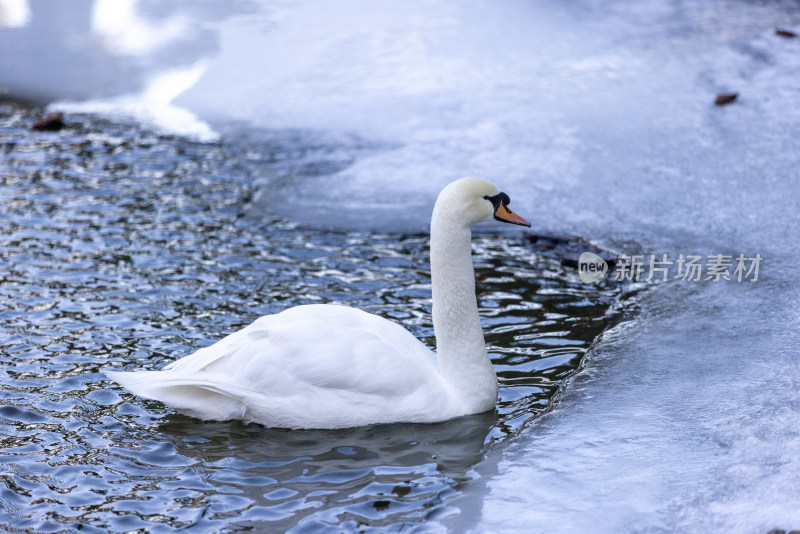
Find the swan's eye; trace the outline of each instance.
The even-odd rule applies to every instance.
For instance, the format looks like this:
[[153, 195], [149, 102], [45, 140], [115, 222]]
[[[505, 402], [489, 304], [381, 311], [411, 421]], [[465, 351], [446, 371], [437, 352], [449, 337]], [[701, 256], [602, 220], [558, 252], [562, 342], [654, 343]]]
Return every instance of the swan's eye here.
[[495, 211], [497, 211], [501, 205], [510, 213], [510, 211], [507, 207], [510, 203], [510, 199], [508, 195], [502, 192], [501, 192], [496, 195], [492, 196], [485, 195], [483, 198], [490, 201], [494, 207]]

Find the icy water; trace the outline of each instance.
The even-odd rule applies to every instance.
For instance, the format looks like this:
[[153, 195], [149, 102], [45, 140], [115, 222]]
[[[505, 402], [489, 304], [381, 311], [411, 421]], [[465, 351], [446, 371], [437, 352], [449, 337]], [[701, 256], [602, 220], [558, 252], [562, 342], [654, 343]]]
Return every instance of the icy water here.
[[191, 526], [200, 531], [399, 531], [454, 512], [448, 502], [478, 475], [473, 470], [487, 452], [520, 432], [543, 412], [611, 318], [608, 311], [620, 292], [614, 284], [583, 285], [572, 268], [533, 253], [521, 233], [480, 233], [474, 244], [479, 300], [487, 341], [501, 384], [497, 411], [433, 425], [398, 424], [337, 431], [283, 431], [232, 422], [204, 422], [175, 414], [159, 403], [135, 398], [102, 376], [101, 369], [156, 369], [246, 325], [258, 316], [308, 302], [335, 302], [357, 306], [401, 323], [432, 346], [426, 235], [337, 232], [302, 227], [282, 219], [248, 215], [252, 189], [251, 165], [244, 150], [218, 143], [199, 143], [80, 115], [68, 116], [68, 128], [56, 133], [30, 132], [33, 114], [8, 104], [0, 109], [1, 254], [3, 258], [0, 339], [1, 362], [0, 455], [2, 482], [0, 528], [18, 532], [57, 532], [79, 529], [84, 532], [167, 532]]

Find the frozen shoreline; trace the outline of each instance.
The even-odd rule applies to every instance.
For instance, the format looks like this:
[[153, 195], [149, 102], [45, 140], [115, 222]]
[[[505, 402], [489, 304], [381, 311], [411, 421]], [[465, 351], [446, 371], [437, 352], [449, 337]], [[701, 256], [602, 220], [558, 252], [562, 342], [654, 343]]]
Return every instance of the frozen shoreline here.
[[769, 299], [752, 287], [741, 288], [736, 301], [753, 312], [744, 314], [730, 306], [720, 309], [720, 286], [707, 286], [698, 292], [688, 288], [654, 288], [638, 297], [641, 315], [605, 333], [583, 372], [574, 378], [557, 408], [537, 422], [524, 439], [508, 446], [488, 482], [487, 496], [481, 496], [482, 514], [477, 526], [453, 520], [453, 531], [502, 532], [592, 531], [601, 532], [764, 532], [777, 528], [792, 530], [800, 523], [798, 479], [800, 447], [800, 379], [798, 373], [796, 335], [782, 329], [791, 315], [792, 298]]

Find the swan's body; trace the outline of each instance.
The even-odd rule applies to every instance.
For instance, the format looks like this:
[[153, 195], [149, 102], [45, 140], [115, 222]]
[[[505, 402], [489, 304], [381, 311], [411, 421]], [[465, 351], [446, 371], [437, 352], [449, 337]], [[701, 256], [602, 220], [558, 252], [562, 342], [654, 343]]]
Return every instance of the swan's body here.
[[181, 412], [204, 419], [220, 420], [237, 419], [279, 428], [341, 428], [388, 422], [434, 422], [493, 409], [497, 395], [497, 380], [485, 347], [476, 300], [472, 260], [470, 224], [491, 218], [522, 225], [530, 224], [507, 208], [508, 197], [489, 183], [469, 177], [449, 184], [438, 197], [431, 223], [431, 260], [434, 328], [437, 341], [437, 355], [398, 324], [354, 308], [334, 305], [298, 306], [274, 315], [263, 316], [247, 327], [160, 370], [130, 373], [106, 372], [109, 377], [140, 396], [157, 400]]

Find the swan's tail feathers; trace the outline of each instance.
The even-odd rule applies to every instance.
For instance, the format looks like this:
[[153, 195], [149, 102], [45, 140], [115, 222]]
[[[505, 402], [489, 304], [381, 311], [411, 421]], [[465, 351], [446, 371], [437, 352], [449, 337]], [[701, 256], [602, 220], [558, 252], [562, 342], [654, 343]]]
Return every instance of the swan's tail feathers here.
[[159, 372], [155, 371], [123, 372], [113, 371], [103, 371], [106, 377], [116, 382], [132, 393], [145, 398], [155, 399], [155, 391], [159, 382], [158, 378]]
[[141, 397], [159, 401], [179, 412], [205, 420], [218, 420], [247, 419], [247, 406], [241, 399], [210, 383], [185, 377], [171, 377], [163, 371], [149, 371], [127, 372], [104, 371], [105, 375], [131, 392]]

